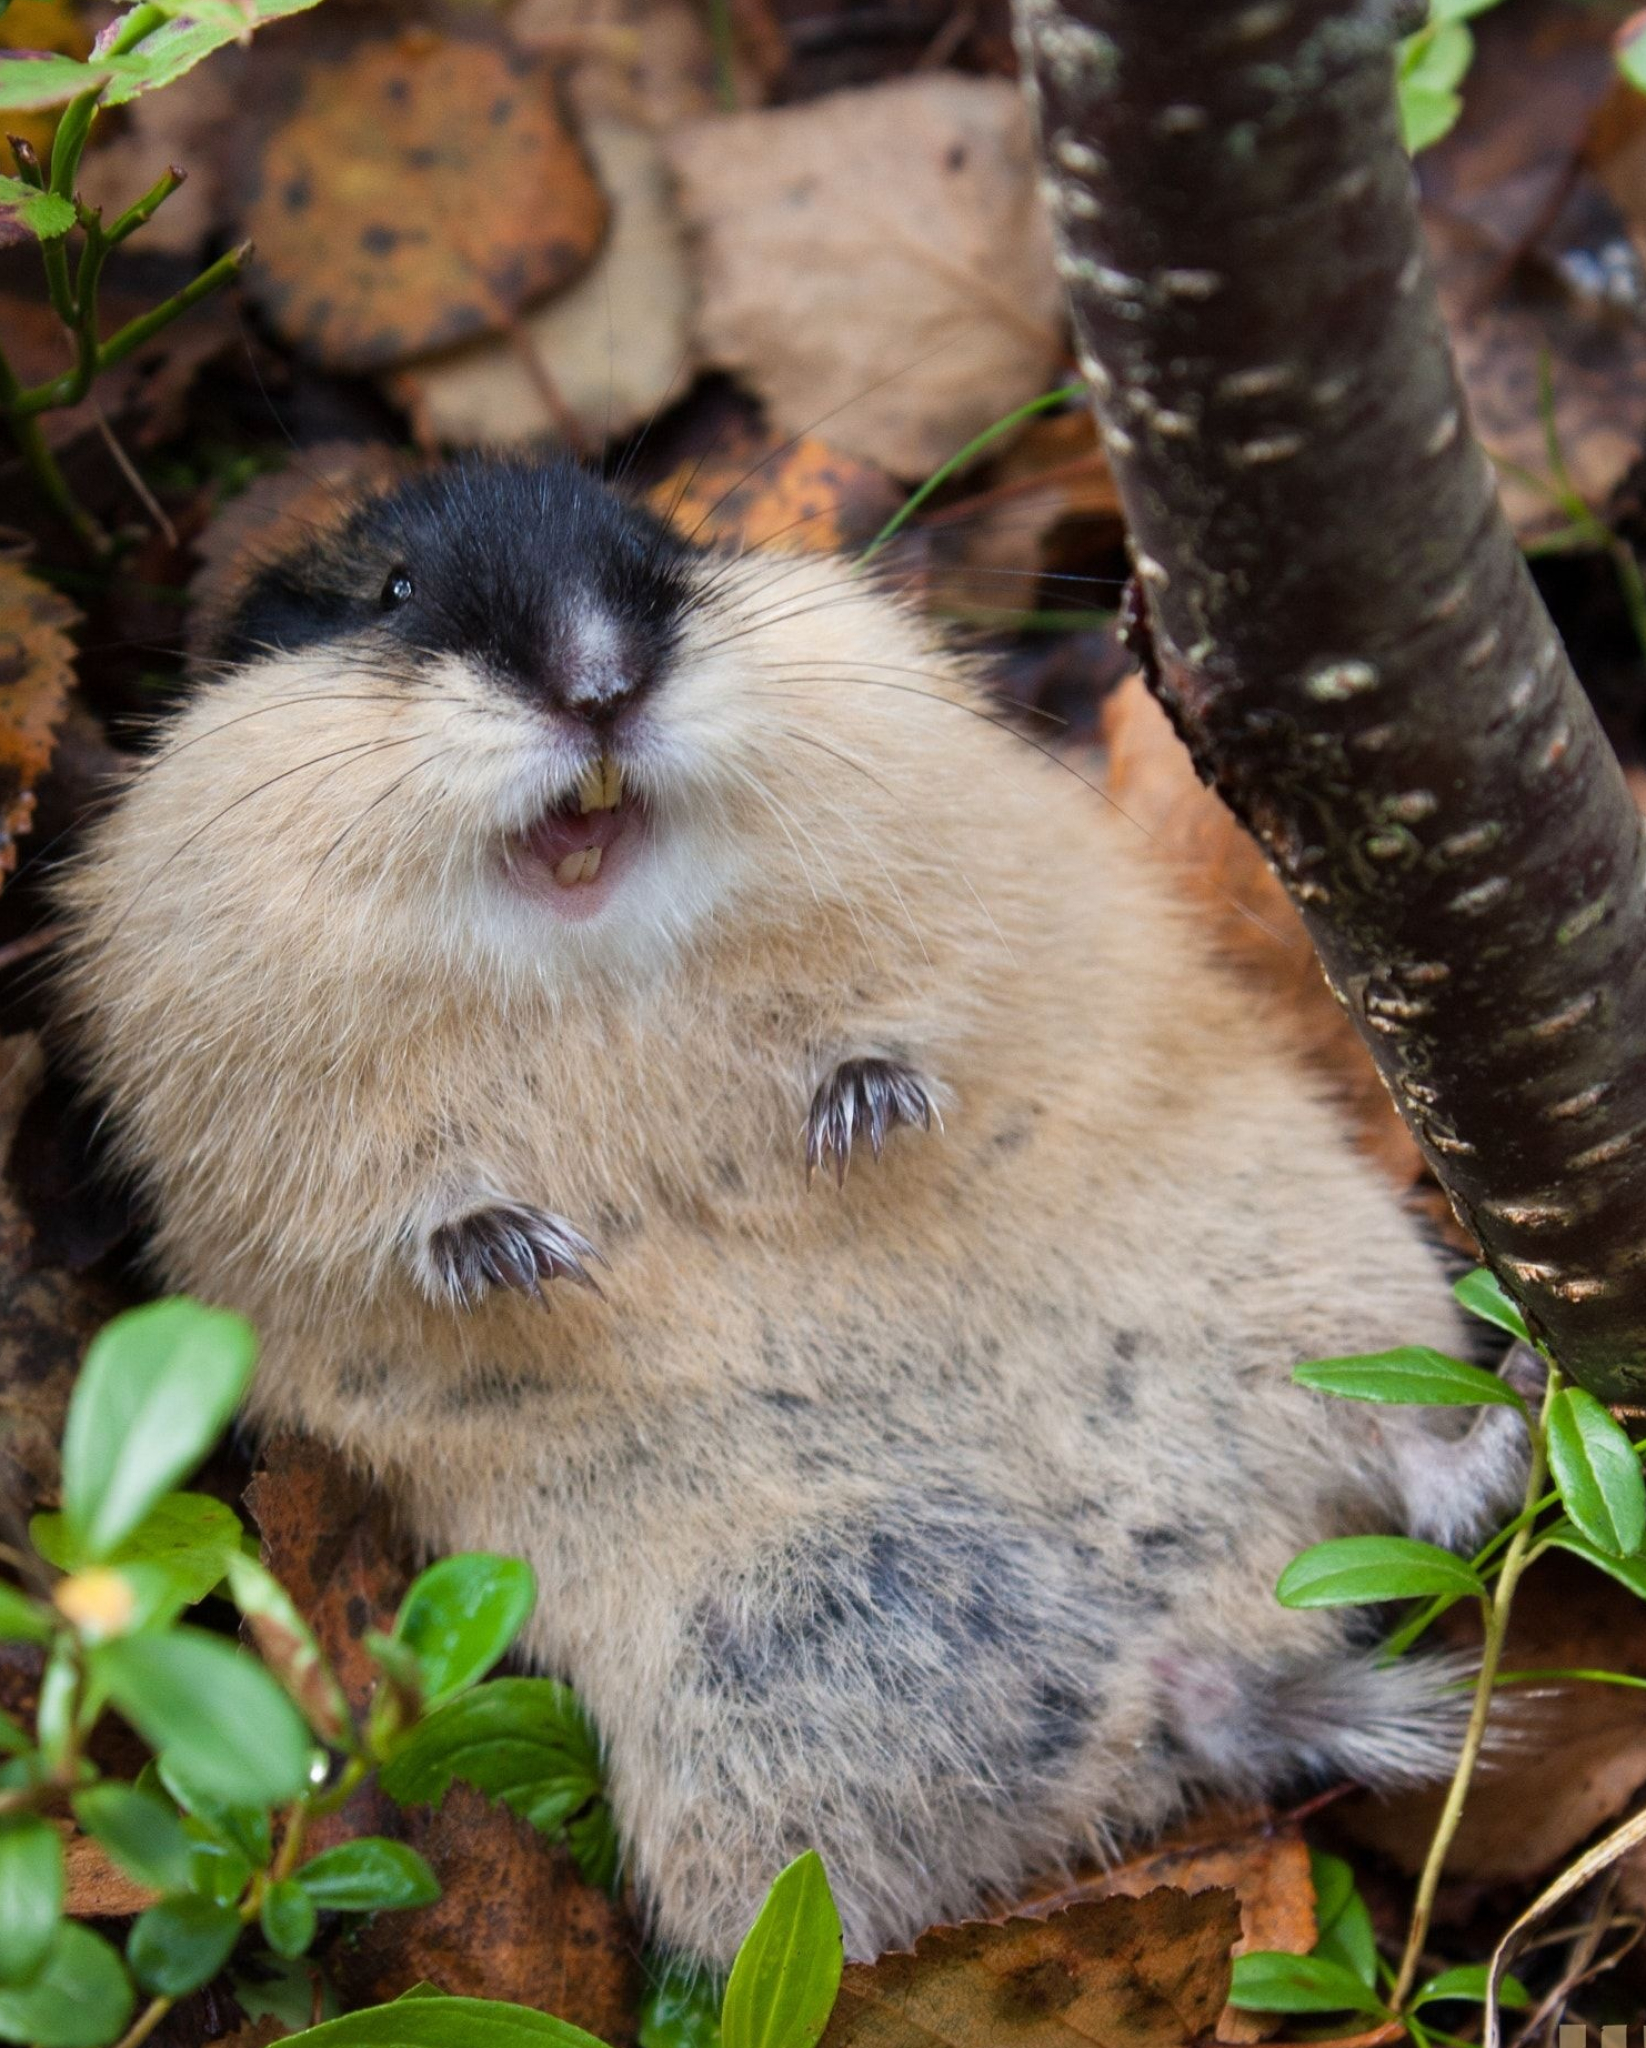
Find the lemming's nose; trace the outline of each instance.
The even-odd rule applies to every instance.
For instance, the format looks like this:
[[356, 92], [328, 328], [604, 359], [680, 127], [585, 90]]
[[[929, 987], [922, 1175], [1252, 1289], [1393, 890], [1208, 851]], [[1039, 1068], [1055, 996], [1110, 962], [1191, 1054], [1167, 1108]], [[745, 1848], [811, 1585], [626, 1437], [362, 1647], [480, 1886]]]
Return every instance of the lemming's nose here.
[[556, 668], [557, 693], [565, 711], [595, 726], [610, 726], [638, 695], [643, 681], [642, 667], [615, 621], [606, 612], [591, 608], [579, 612], [573, 620]]

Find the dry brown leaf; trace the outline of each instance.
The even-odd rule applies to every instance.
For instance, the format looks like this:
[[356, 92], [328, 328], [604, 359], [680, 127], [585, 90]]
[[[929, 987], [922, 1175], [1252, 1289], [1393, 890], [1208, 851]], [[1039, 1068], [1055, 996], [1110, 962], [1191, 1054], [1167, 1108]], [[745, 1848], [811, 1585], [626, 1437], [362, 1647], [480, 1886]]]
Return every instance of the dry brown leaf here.
[[[55, 1497], [57, 1448], [68, 1399], [85, 1347], [99, 1326], [129, 1303], [108, 1283], [58, 1272], [30, 1270], [32, 1231], [8, 1184], [0, 1179], [0, 1503], [23, 1506]], [[0, 1039], [0, 1160], [8, 1155], [17, 1121], [39, 1081], [43, 1063], [35, 1039], [19, 1036]]]
[[1104, 705], [1104, 735], [1110, 749], [1109, 793], [1169, 866], [1174, 879], [1200, 912], [1202, 929], [1250, 982], [1272, 995], [1307, 1057], [1329, 1077], [1354, 1125], [1361, 1145], [1404, 1189], [1422, 1173], [1422, 1157], [1394, 1108], [1356, 1032], [1332, 996], [1300, 920], [1258, 849], [1218, 797], [1199, 782], [1188, 754], [1140, 677], [1134, 675], [1109, 696]]
[[1017, 90], [1004, 82], [934, 73], [799, 105], [693, 123], [670, 139], [687, 221], [698, 241], [701, 265], [697, 342], [703, 359], [735, 373], [762, 397], [777, 428], [797, 434], [827, 421], [831, 442], [900, 476], [921, 479], [983, 429], [1049, 386], [1059, 360], [1064, 310], [1046, 223], [1036, 194], [1028, 117]]
[[263, 142], [242, 224], [259, 250], [247, 280], [278, 332], [332, 368], [373, 371], [473, 336], [501, 331], [530, 301], [571, 281], [591, 260], [605, 228], [605, 202], [555, 104], [551, 82], [543, 67], [509, 48], [475, 37], [444, 37], [409, 29], [395, 38], [364, 41], [341, 59], [318, 50], [297, 75], [295, 105]]
[[1184, 1892], [1162, 1887], [1140, 1898], [1118, 1897], [1081, 1904], [1046, 1921], [1015, 1920], [935, 1930], [922, 1937], [913, 1952], [847, 1968], [822, 2048], [1039, 2048], [1071, 2048], [1080, 2041], [1106, 2048], [1187, 2048], [1211, 2036], [1227, 1996], [1230, 1951], [1239, 1931], [1238, 1906], [1232, 1891]]
[[412, 410], [421, 444], [504, 445], [564, 429], [569, 415], [584, 443], [598, 443], [642, 424], [689, 382], [689, 316], [692, 284], [683, 235], [660, 148], [650, 130], [600, 117], [587, 123], [583, 137], [612, 208], [612, 228], [597, 261], [581, 279], [540, 308], [525, 314], [511, 333], [406, 366], [395, 381], [395, 394]]
[[[1117, 1896], [1140, 1897], [1164, 1885], [1191, 1894], [1220, 1889], [1233, 1890], [1240, 1905], [1240, 1937], [1233, 1952], [1268, 1951], [1307, 1954], [1317, 1939], [1315, 1896], [1308, 1849], [1296, 1827], [1274, 1827], [1260, 1815], [1237, 1827], [1231, 1819], [1221, 1831], [1204, 1815], [1192, 1839], [1165, 1844], [1154, 1851], [1019, 1908], [1019, 1913], [1038, 1918], [1081, 1901]], [[1276, 2029], [1270, 2017], [1229, 2005], [1219, 2019], [1215, 2037], [1222, 2043], [1251, 2043], [1263, 2040]]]
[[0, 559], [0, 877], [15, 868], [18, 838], [31, 828], [36, 787], [50, 764], [56, 728], [64, 714], [74, 678], [74, 649], [67, 632], [78, 616], [65, 598], [29, 574], [18, 562]]
[[[1527, 1882], [1549, 1873], [1599, 1827], [1617, 1816], [1646, 1782], [1646, 1720], [1639, 1691], [1594, 1682], [1506, 1689], [1496, 1722], [1498, 1745], [1473, 1787], [1447, 1868], [1450, 1879], [1492, 1884]], [[1646, 1608], [1624, 1589], [1574, 1558], [1554, 1553], [1539, 1564], [1517, 1592], [1503, 1669], [1609, 1669], [1646, 1679]], [[1332, 1821], [1354, 1844], [1386, 1855], [1406, 1872], [1416, 1870], [1430, 1841], [1443, 1790], [1357, 1799], [1332, 1811]], [[1460, 1607], [1447, 1617], [1449, 1646], [1471, 1652], [1478, 1650], [1478, 1628], [1470, 1610]]]
[[851, 550], [874, 537], [901, 501], [901, 492], [878, 468], [850, 459], [822, 440], [805, 435], [790, 443], [741, 423], [718, 431], [707, 456], [686, 461], [649, 494], [653, 508], [671, 518], [681, 532], [698, 540], [748, 546], [773, 545], [795, 553]]
[[[568, 1855], [468, 1787], [454, 1786], [437, 1812], [403, 1811], [370, 1786], [341, 1815], [313, 1832], [317, 1849], [365, 1832], [405, 1840], [427, 1858], [442, 1882], [442, 1900], [418, 1912], [378, 1916], [326, 1959], [347, 2002], [386, 2001], [425, 1978], [451, 1993], [508, 1999], [549, 2011], [620, 2047], [631, 2038], [639, 1994], [637, 1934], [618, 1905], [581, 1881]], [[334, 1452], [313, 1440], [287, 1435], [272, 1441], [246, 1499], [262, 1536], [263, 1557], [308, 1620], [357, 1713], [364, 1705], [373, 1679], [363, 1635], [388, 1627], [410, 1576], [411, 1560], [396, 1540], [388, 1502]]]
[[134, 1881], [111, 1859], [100, 1843], [63, 1821], [54, 1822], [63, 1837], [65, 1865], [65, 1912], [76, 1918], [115, 1918], [136, 1915], [154, 1903], [160, 1895]]

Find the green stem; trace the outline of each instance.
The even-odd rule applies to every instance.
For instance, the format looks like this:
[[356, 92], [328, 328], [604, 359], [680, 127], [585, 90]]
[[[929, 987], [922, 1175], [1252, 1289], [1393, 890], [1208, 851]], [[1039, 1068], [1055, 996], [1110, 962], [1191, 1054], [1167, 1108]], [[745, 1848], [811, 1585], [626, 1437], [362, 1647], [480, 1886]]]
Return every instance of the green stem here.
[[172, 165], [149, 191], [124, 212], [119, 215], [106, 231], [105, 238], [109, 247], [116, 246], [148, 221], [165, 201], [185, 182], [186, 172]]
[[1421, 1873], [1406, 1945], [1390, 2003], [1399, 2012], [1418, 1976], [1442, 1871], [1459, 1825], [1484, 1738], [1514, 1594], [1531, 1545], [1531, 1519], [1544, 1487], [1546, 1468], [1546, 1426], [1550, 1405], [1561, 1384], [1560, 1373], [1551, 1367], [1539, 1421], [1533, 1433], [1532, 1454], [1519, 1526], [1508, 1545], [1493, 1595], [1484, 1608], [1484, 1641], [1472, 1707], [1462, 1749]]
[[21, 389], [8, 361], [0, 350], [0, 407], [25, 465], [44, 496], [95, 559], [107, 555], [109, 543], [101, 528], [74, 496], [36, 420], [21, 409]]
[[1531, 1668], [1523, 1670], [1500, 1671], [1496, 1680], [1499, 1686], [1522, 1683], [1586, 1681], [1646, 1690], [1646, 1678], [1602, 1669], [1572, 1668]]
[[1053, 409], [1058, 405], [1083, 398], [1085, 394], [1084, 384], [1074, 384], [1043, 395], [1025, 404], [987, 428], [946, 461], [911, 495], [862, 552], [858, 559], [858, 567], [866, 565], [893, 537], [944, 482], [997, 439], [1028, 418]]
[[172, 2009], [175, 2002], [170, 1996], [158, 1996], [152, 2000], [116, 2044], [114, 2048], [139, 2048], [139, 2044], [146, 2040]]
[[[96, 348], [92, 376], [125, 359], [192, 307], [236, 277], [251, 248], [249, 241], [224, 255], [174, 297], [128, 323]], [[0, 391], [0, 405], [16, 420], [77, 402], [85, 394], [81, 382], [81, 365], [58, 378], [8, 399]]]

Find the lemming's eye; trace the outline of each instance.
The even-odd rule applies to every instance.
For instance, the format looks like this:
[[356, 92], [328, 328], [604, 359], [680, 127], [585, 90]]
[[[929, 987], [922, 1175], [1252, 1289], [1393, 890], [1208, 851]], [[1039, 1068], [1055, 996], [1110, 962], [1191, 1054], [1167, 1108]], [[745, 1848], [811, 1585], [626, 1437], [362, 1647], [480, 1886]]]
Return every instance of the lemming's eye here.
[[414, 586], [410, 577], [403, 569], [396, 569], [388, 576], [381, 595], [381, 605], [386, 609], [396, 608], [408, 602], [414, 595]]

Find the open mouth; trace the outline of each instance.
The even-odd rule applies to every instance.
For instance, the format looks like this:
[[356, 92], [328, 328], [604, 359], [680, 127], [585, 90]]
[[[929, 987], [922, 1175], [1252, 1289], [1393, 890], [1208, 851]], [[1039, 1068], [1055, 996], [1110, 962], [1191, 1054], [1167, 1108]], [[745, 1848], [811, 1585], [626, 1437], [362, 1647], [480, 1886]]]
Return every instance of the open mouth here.
[[637, 797], [625, 791], [622, 765], [616, 758], [604, 754], [586, 769], [574, 794], [544, 814], [527, 829], [511, 864], [537, 895], [545, 897], [563, 916], [588, 916], [606, 900], [644, 826], [644, 807]]

